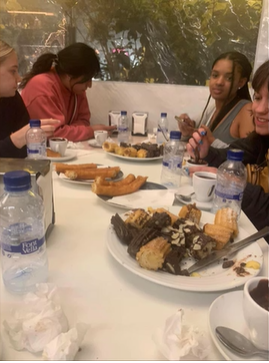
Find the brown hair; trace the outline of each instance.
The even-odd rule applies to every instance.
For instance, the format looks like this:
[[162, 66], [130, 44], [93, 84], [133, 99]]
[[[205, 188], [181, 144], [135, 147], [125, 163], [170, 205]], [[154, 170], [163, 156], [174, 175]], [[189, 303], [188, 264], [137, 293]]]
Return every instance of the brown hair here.
[[262, 64], [256, 71], [253, 78], [252, 83], [252, 88], [255, 90], [253, 91], [259, 92], [262, 87], [267, 84], [268, 92], [269, 90], [269, 60], [268, 60]]

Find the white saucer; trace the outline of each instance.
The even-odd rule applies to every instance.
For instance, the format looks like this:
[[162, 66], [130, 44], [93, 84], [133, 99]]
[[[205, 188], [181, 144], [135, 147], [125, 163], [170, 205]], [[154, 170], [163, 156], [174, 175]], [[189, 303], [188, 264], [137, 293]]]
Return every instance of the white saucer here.
[[257, 355], [247, 359], [234, 353], [224, 346], [218, 339], [215, 332], [216, 327], [221, 326], [227, 327], [235, 330], [242, 334], [247, 338], [250, 339], [248, 331], [243, 314], [242, 304], [243, 302], [243, 291], [235, 291], [233, 292], [227, 293], [220, 296], [212, 303], [209, 309], [208, 323], [211, 336], [217, 348], [222, 355], [226, 360], [230, 360], [234, 361], [241, 360], [255, 360], [253, 361], [266, 360], [261, 357]]
[[102, 148], [102, 145], [97, 144], [97, 141], [94, 139], [90, 139], [88, 142], [89, 145], [96, 148]]
[[[192, 199], [190, 202], [186, 202], [186, 201], [177, 197], [177, 200], [184, 204], [189, 204], [196, 203], [196, 207], [203, 210], [211, 210], [212, 206], [212, 201], [210, 202], [201, 202], [196, 200], [196, 196], [194, 195], [193, 194]], [[177, 190], [177, 194], [189, 195], [190, 194], [193, 192], [194, 192], [193, 186], [189, 185], [186, 185], [181, 187]]]
[[64, 156], [60, 157], [47, 157], [47, 159], [48, 159], [55, 162], [62, 162], [71, 160], [75, 158], [76, 158], [77, 154], [77, 152], [73, 150], [66, 150], [66, 152]]

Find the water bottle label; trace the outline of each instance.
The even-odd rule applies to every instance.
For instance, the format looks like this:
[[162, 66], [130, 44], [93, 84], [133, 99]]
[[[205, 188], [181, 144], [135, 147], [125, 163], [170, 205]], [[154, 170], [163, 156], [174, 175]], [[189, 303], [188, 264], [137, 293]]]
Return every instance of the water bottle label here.
[[226, 199], [229, 200], [233, 200], [242, 201], [243, 197], [243, 192], [235, 194], [227, 194], [227, 190], [225, 193], [225, 191], [223, 192], [217, 189], [215, 191], [216, 196], [220, 197], [221, 198], [225, 201]]
[[38, 238], [28, 241], [23, 242], [18, 245], [12, 245], [4, 243], [2, 243], [2, 249], [7, 252], [12, 253], [16, 253], [24, 255], [33, 253], [39, 250], [39, 248], [43, 245], [45, 241], [45, 237], [40, 238], [42, 239], [38, 239]]

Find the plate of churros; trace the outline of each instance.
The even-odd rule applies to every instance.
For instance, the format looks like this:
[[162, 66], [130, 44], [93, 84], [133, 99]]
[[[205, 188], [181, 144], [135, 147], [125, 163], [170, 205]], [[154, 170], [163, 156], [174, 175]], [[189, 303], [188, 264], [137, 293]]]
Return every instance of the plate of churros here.
[[150, 161], [159, 160], [163, 158], [163, 145], [159, 145], [155, 143], [150, 143], [146, 142], [139, 144], [128, 144], [122, 143], [119, 145], [116, 143], [107, 141], [102, 144], [103, 150], [109, 155], [122, 159], [126, 159], [134, 161]]
[[119, 166], [111, 167], [97, 164], [93, 163], [83, 164], [73, 164], [55, 163], [54, 166], [56, 172], [61, 180], [69, 183], [87, 185], [91, 185], [97, 177], [103, 177], [105, 181], [118, 181], [123, 178], [123, 174]]
[[201, 211], [194, 206], [190, 209], [185, 206], [181, 208], [173, 206], [166, 208], [133, 209], [123, 214], [115, 214], [111, 219], [111, 224], [108, 229], [108, 235], [107, 246], [109, 251], [119, 264], [133, 273], [147, 280], [164, 286], [187, 291], [219, 291], [233, 288], [244, 285], [247, 280], [259, 274], [263, 264], [263, 253], [258, 243], [254, 242], [238, 251], [227, 259], [223, 259], [191, 274], [188, 273], [188, 268], [198, 260], [204, 258], [216, 250], [222, 249], [230, 243], [236, 243], [249, 235], [237, 222], [236, 217], [232, 219], [229, 210], [218, 211], [215, 215], [209, 212]]

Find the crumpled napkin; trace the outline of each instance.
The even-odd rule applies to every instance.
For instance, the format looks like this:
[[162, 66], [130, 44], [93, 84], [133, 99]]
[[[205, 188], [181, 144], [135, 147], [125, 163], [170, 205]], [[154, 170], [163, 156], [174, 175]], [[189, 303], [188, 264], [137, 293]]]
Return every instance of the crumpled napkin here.
[[78, 323], [75, 328], [70, 329], [68, 332], [59, 334], [58, 336], [54, 338], [51, 342], [46, 345], [42, 354], [43, 360], [52, 361], [56, 360], [57, 361], [62, 361], [73, 360], [79, 349], [88, 328], [88, 325], [83, 323]]
[[18, 310], [13, 309], [9, 318], [3, 322], [3, 324], [10, 338], [13, 347], [17, 350], [27, 349], [31, 352], [41, 352], [47, 344], [61, 333], [68, 331], [68, 321], [59, 303], [59, 298], [57, 294], [57, 288], [51, 284], [37, 284], [37, 291], [26, 294]]
[[136, 208], [137, 206], [141, 207], [156, 206], [172, 206], [175, 196], [174, 197], [175, 190], [161, 190], [163, 189], [157, 190], [140, 190], [134, 193], [129, 194], [121, 196], [113, 197], [106, 202], [111, 203], [116, 203], [130, 208]]
[[70, 141], [68, 141], [67, 148], [70, 149], [84, 149], [84, 144], [83, 146], [82, 142], [75, 142], [77, 143]]
[[205, 332], [200, 330], [196, 327], [183, 325], [182, 319], [185, 312], [181, 309], [166, 320], [165, 325], [163, 329], [159, 328], [153, 335], [153, 340], [162, 354], [169, 360], [180, 360], [182, 357], [185, 360], [204, 360], [208, 355], [211, 349], [211, 345], [210, 340]]

